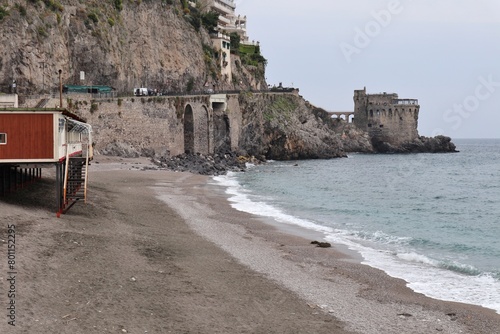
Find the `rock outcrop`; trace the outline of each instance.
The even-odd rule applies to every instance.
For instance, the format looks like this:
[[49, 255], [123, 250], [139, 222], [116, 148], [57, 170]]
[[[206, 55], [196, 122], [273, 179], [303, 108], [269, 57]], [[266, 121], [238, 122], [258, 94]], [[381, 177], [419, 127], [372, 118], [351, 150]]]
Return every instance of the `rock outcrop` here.
[[395, 146], [383, 141], [372, 140], [372, 142], [375, 152], [380, 153], [448, 153], [457, 152], [455, 144], [452, 143], [450, 137], [440, 135], [435, 137], [431, 137], [419, 136], [416, 140], [409, 142], [403, 142], [400, 146]]
[[278, 160], [333, 158], [346, 156], [340, 136], [335, 130], [334, 122], [324, 110], [312, 107], [300, 96], [292, 94], [278, 94], [270, 93], [259, 97], [246, 92], [246, 94], [240, 94], [240, 104], [242, 112], [242, 126], [240, 134], [239, 147], [247, 154]]

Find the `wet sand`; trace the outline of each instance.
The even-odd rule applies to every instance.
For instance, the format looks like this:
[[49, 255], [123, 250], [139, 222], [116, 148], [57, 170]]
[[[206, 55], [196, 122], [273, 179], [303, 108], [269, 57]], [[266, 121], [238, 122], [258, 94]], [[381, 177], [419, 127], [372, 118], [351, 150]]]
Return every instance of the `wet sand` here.
[[[211, 184], [210, 178], [198, 175], [143, 169], [149, 165], [148, 160], [97, 157], [90, 170], [89, 200], [87, 204], [78, 203], [65, 215], [57, 219], [54, 210], [54, 181], [49, 170], [44, 171], [45, 177], [42, 181], [0, 201], [0, 243], [0, 295], [5, 297], [9, 288], [7, 280], [7, 225], [16, 225], [16, 263], [18, 274], [16, 282], [16, 327], [10, 326], [6, 315], [0, 318], [0, 333], [344, 333], [497, 333], [500, 328], [500, 315], [480, 307], [434, 300], [410, 291], [402, 280], [391, 278], [379, 270], [360, 264], [359, 259], [341, 248], [321, 249], [309, 243], [317, 236], [281, 226], [231, 208], [222, 190]], [[6, 305], [6, 297], [0, 299]]]

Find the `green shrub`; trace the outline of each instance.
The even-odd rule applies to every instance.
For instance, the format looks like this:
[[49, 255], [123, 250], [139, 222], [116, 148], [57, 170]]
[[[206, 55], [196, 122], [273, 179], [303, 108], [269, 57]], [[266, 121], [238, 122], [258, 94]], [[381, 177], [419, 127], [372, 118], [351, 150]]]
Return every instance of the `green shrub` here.
[[201, 19], [202, 25], [209, 31], [207, 32], [213, 33], [217, 31], [217, 28], [219, 15], [217, 12], [211, 11], [209, 12], [201, 15]]
[[122, 0], [114, 0], [114, 5], [117, 10], [120, 11], [123, 9], [123, 4]]
[[117, 101], [118, 106], [122, 106], [122, 101], [123, 101], [120, 97]]
[[21, 16], [25, 16], [27, 15], [27, 11], [25, 6], [18, 4], [15, 5], [15, 6], [19, 12]]
[[99, 20], [97, 14], [95, 12], [91, 12], [88, 14], [88, 18], [95, 24], [98, 23]]
[[108, 23], [112, 28], [115, 24], [115, 22], [113, 18], [108, 18]]
[[54, 0], [43, 0], [43, 1], [47, 7], [48, 8], [53, 11], [61, 11], [61, 13], [64, 9], [63, 5], [58, 2]]
[[9, 13], [7, 9], [2, 6], [0, 6], [0, 21], [4, 19], [5, 17], [9, 15]]
[[257, 44], [257, 46], [251, 45], [240, 45], [239, 50], [240, 55], [242, 64], [246, 65], [257, 66], [261, 65], [266, 66], [267, 64], [267, 59], [264, 58], [260, 53], [260, 48]]
[[93, 103], [92, 101], [90, 108], [90, 110], [89, 110], [92, 115], [95, 111], [99, 110], [98, 109], [98, 105], [97, 103]]
[[48, 34], [44, 26], [39, 26], [37, 29], [37, 33], [39, 37], [48, 37]]
[[230, 37], [230, 42], [231, 52], [237, 54], [239, 53], [240, 47], [241, 38], [239, 34], [235, 32], [234, 32], [229, 35]]

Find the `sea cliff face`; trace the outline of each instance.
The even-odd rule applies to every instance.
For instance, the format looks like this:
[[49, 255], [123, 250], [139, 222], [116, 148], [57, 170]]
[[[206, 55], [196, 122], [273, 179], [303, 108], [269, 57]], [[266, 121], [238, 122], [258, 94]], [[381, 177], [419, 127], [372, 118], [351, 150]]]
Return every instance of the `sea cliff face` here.
[[311, 106], [302, 97], [292, 94], [267, 94], [257, 96], [247, 93], [240, 95], [239, 101], [242, 112], [242, 129], [240, 135], [240, 148], [249, 154], [277, 160], [306, 159], [344, 157], [343, 144], [332, 119], [328, 115], [325, 111]]

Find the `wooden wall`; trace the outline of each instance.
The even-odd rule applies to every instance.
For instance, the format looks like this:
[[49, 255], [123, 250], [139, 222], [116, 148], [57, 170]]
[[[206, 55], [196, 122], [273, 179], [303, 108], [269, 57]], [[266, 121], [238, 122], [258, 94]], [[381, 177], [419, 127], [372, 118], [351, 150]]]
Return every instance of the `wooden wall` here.
[[54, 159], [54, 143], [53, 114], [37, 114], [33, 113], [27, 114], [20, 114], [16, 113], [0, 114], [0, 133], [7, 133], [7, 145], [0, 144], [0, 159]]

